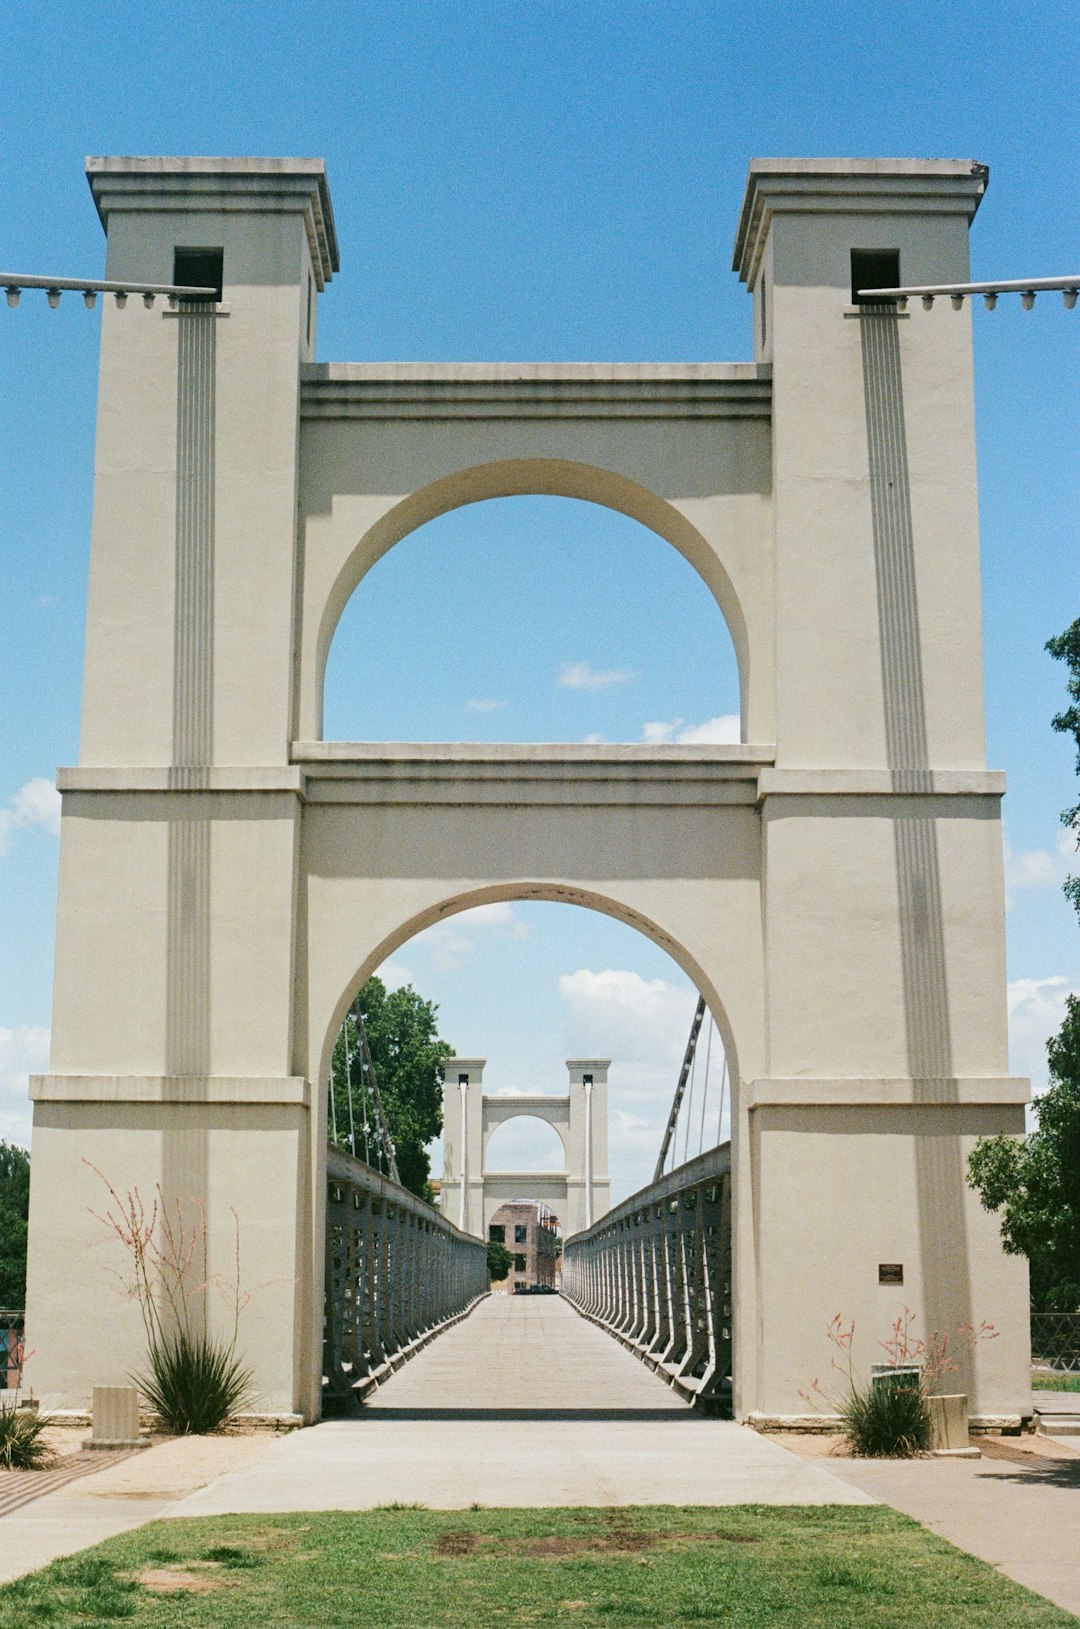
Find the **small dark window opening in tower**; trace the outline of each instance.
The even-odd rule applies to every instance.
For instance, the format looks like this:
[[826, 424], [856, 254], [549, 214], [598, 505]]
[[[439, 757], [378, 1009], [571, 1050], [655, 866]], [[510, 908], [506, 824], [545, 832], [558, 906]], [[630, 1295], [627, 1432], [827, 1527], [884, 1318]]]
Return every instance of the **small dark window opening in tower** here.
[[177, 286], [208, 288], [214, 291], [212, 295], [189, 297], [216, 303], [221, 301], [223, 293], [223, 265], [224, 251], [220, 248], [184, 248], [178, 247], [174, 250], [173, 283]]
[[583, 1085], [593, 1085], [593, 1075], [589, 1073], [587, 1074], [583, 1074]]
[[469, 1077], [468, 1073], [459, 1073], [458, 1082], [459, 1086], [469, 1084]]
[[863, 289], [894, 288], [900, 286], [900, 255], [898, 249], [853, 249], [851, 251], [851, 299], [853, 304], [868, 303], [885, 303], [858, 292]]

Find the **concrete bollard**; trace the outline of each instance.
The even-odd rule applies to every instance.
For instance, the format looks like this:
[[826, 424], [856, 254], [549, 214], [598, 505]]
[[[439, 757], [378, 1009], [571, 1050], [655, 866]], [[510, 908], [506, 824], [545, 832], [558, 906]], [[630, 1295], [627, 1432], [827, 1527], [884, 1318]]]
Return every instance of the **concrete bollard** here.
[[931, 1423], [931, 1448], [934, 1455], [954, 1457], [981, 1457], [979, 1449], [971, 1446], [969, 1438], [968, 1399], [964, 1394], [939, 1395], [928, 1398]]
[[110, 1449], [149, 1446], [149, 1438], [139, 1436], [139, 1405], [137, 1388], [129, 1386], [94, 1386], [92, 1402], [92, 1435], [86, 1446], [96, 1449]]

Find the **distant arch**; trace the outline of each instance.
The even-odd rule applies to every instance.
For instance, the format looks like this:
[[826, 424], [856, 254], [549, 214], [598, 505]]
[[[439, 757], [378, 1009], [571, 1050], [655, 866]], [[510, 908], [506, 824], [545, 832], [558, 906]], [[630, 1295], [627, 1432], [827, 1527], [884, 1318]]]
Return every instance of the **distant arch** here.
[[[568, 1163], [566, 1134], [556, 1119], [545, 1116], [534, 1107], [505, 1115], [497, 1123], [486, 1126], [483, 1144], [483, 1172], [498, 1175], [506, 1172], [551, 1171], [566, 1171]], [[558, 1163], [550, 1162], [535, 1166], [527, 1162], [495, 1163], [491, 1153], [491, 1146], [507, 1139], [502, 1135], [511, 1127], [519, 1127], [522, 1121], [530, 1121], [545, 1128], [544, 1140], [553, 1150], [558, 1149], [562, 1158]], [[513, 1103], [514, 1099], [507, 1099], [507, 1103]]]

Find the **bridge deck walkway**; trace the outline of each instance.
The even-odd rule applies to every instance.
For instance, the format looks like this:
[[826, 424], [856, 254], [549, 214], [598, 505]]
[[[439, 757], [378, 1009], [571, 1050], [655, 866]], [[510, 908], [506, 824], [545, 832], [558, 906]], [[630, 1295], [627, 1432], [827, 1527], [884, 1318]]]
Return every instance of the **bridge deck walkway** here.
[[334, 1421], [282, 1438], [257, 1464], [221, 1478], [173, 1507], [169, 1516], [321, 1509], [363, 1509], [400, 1500], [441, 1508], [641, 1504], [872, 1503], [866, 1494], [740, 1425], [698, 1417], [614, 1339], [582, 1318], [560, 1297], [491, 1297], [411, 1360], [373, 1396], [358, 1419]]

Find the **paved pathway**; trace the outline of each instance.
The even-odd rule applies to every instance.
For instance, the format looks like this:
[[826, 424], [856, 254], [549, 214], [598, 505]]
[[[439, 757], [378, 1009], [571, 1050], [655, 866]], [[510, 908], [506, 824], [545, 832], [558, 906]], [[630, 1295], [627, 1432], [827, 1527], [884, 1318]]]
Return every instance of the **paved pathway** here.
[[329, 1422], [277, 1441], [257, 1465], [228, 1474], [170, 1509], [169, 1516], [321, 1509], [362, 1509], [394, 1502], [421, 1502], [434, 1508], [646, 1504], [806, 1504], [875, 1502], [873, 1498], [739, 1425], [698, 1417], [629, 1352], [557, 1297], [491, 1297], [407, 1364], [377, 1393], [357, 1420]]
[[[163, 1515], [172, 1504], [235, 1465], [253, 1460], [267, 1452], [274, 1440], [268, 1432], [249, 1436], [165, 1439], [133, 1454], [82, 1453], [63, 1463], [55, 1479], [47, 1472], [53, 1490], [12, 1508], [24, 1492], [24, 1479], [37, 1473], [0, 1473], [0, 1495], [10, 1512], [0, 1516], [0, 1584]], [[67, 1474], [77, 1468], [77, 1480]]]
[[1042, 1444], [1039, 1439], [1025, 1439], [1022, 1449], [1006, 1438], [985, 1440], [982, 1460], [920, 1460], [904, 1461], [830, 1460], [833, 1475], [902, 1511], [951, 1542], [993, 1564], [1003, 1573], [1076, 1615], [1080, 1615], [1080, 1454], [1073, 1454], [1059, 1442]]

